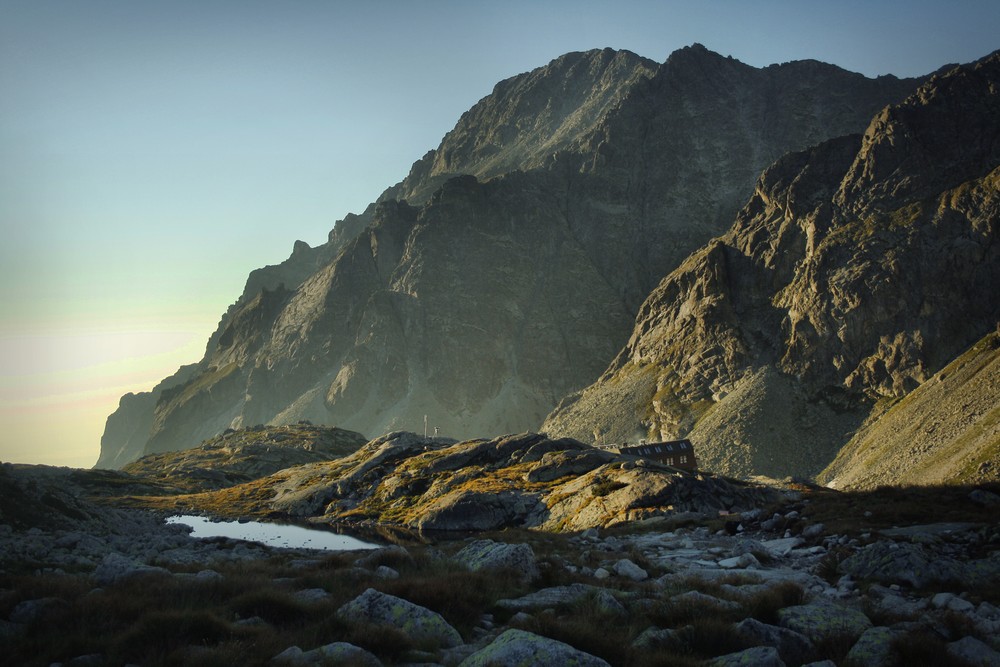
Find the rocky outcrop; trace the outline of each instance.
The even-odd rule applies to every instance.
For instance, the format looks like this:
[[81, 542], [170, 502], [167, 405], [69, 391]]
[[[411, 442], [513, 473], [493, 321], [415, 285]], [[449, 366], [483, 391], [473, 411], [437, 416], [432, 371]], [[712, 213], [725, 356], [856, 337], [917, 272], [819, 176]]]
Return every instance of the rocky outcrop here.
[[373, 434], [421, 426], [425, 415], [447, 435], [463, 438], [535, 429], [561, 397], [593, 381], [627, 339], [636, 309], [657, 281], [699, 245], [723, 231], [748, 195], [760, 170], [780, 155], [838, 134], [860, 130], [875, 111], [911, 92], [916, 84], [886, 76], [874, 80], [811, 61], [755, 69], [696, 45], [675, 53], [661, 66], [630, 53], [607, 50], [568, 54], [546, 66], [503, 82], [462, 117], [442, 142], [362, 215], [344, 217], [321, 248], [299, 246], [286, 263], [253, 273], [244, 293], [223, 318], [192, 378], [142, 404], [123, 405], [112, 421], [143, 424], [125, 443], [113, 428], [106, 437], [104, 463], [117, 466], [141, 454], [188, 448], [231, 427], [309, 420]]
[[999, 56], [995, 55], [933, 78], [908, 99], [877, 114], [863, 136], [845, 136], [784, 157], [762, 173], [754, 194], [727, 233], [699, 250], [659, 284], [640, 310], [631, 339], [597, 383], [564, 401], [542, 426], [548, 432], [580, 438], [628, 439], [637, 434], [656, 438], [691, 437], [703, 467], [733, 475], [816, 475], [830, 462], [879, 401], [905, 397], [994, 327], [1000, 318], [1000, 300], [991, 286], [1000, 283], [1000, 244], [996, 235], [1000, 209]]
[[[249, 484], [228, 489], [217, 497], [213, 494], [176, 498], [174, 506], [217, 511], [227, 505], [241, 507], [240, 512], [267, 516], [273, 513], [336, 523], [401, 527], [421, 531], [479, 531], [518, 527], [555, 531], [578, 530], [691, 512], [716, 516], [719, 511], [747, 509], [776, 501], [778, 494], [769, 488], [740, 483], [709, 475], [683, 473], [642, 459], [610, 455], [588, 456], [592, 448], [574, 440], [552, 440], [541, 434], [525, 434], [456, 443], [426, 439], [407, 433], [393, 433], [368, 443], [352, 455], [333, 461], [291, 468]], [[578, 464], [553, 479], [551, 459], [574, 459]]]
[[224, 488], [272, 474], [280, 470], [300, 465], [339, 458], [353, 453], [368, 441], [362, 434], [335, 428], [318, 427], [302, 423], [277, 427], [257, 427], [228, 431], [191, 449], [148, 455], [125, 466], [122, 471], [135, 476], [164, 483], [190, 492]]
[[182, 367], [173, 375], [163, 380], [150, 392], [130, 393], [123, 395], [115, 412], [108, 417], [101, 440], [100, 455], [95, 468], [114, 469], [119, 468], [142, 455], [152, 432], [154, 410], [164, 391], [186, 382], [198, 372], [198, 366], [193, 364]]

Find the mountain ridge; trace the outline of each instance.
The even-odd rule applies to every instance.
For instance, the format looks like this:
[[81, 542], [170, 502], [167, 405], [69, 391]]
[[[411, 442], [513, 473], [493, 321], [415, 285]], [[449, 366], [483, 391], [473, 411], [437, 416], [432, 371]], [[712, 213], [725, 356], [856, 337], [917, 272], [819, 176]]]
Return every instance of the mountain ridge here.
[[[243, 296], [224, 315], [193, 375], [173, 391], [135, 405], [139, 413], [152, 407], [153, 417], [115, 413], [112, 422], [151, 423], [148, 441], [138, 450], [139, 434], [125, 446], [109, 436], [103, 464], [117, 466], [143, 453], [187, 448], [230, 427], [312, 420], [371, 434], [417, 425], [426, 414], [449, 435], [462, 437], [525, 431], [537, 426], [562, 396], [591, 382], [626, 341], [634, 314], [651, 288], [690, 252], [728, 226], [763, 166], [792, 148], [810, 145], [818, 135], [861, 129], [879, 107], [914, 90], [915, 80], [870, 79], [830, 66], [787, 64], [759, 70], [698, 47], [688, 47], [651, 72], [650, 60], [605, 50], [576, 54], [498, 85], [501, 98], [488, 96], [462, 118], [435, 153], [470, 172], [435, 183], [436, 174], [420, 166], [362, 214], [339, 221], [326, 245], [313, 249], [300, 243], [286, 263], [252, 273]], [[504, 109], [559, 107], [531, 81], [554, 85], [562, 68], [574, 72], [577, 108], [523, 118], [522, 132], [503, 139], [525, 167], [488, 177], [498, 160], [487, 139], [517, 123], [475, 129], [473, 118], [505, 118]], [[545, 121], [581, 131], [559, 135], [555, 154], [544, 140]], [[775, 105], [772, 97], [778, 88], [798, 106]], [[404, 189], [411, 193], [412, 203], [397, 198]]]
[[[933, 78], [907, 99], [876, 114], [864, 134], [842, 137], [784, 157], [762, 173], [754, 193], [729, 232], [700, 249], [660, 284], [640, 311], [631, 340], [597, 383], [567, 400], [546, 420], [545, 431], [580, 438], [594, 430], [619, 439], [637, 431], [650, 437], [690, 436], [699, 446], [699, 457], [709, 468], [729, 475], [816, 475], [868, 416], [874, 400], [904, 397], [996, 325], [1000, 306], [991, 287], [1000, 281], [996, 183], [999, 56], [995, 55]], [[634, 400], [623, 400], [621, 387], [627, 385]]]

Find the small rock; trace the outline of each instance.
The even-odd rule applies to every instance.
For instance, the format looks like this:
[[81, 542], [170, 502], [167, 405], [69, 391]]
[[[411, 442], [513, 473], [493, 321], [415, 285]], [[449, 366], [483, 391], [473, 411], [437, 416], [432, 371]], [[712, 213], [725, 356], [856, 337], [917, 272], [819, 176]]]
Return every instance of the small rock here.
[[644, 581], [649, 577], [648, 573], [629, 559], [621, 559], [615, 564], [613, 569], [617, 575], [636, 581]]
[[377, 657], [366, 650], [346, 642], [335, 642], [304, 653], [305, 657], [315, 664], [348, 664], [358, 667], [382, 667], [382, 663]]
[[900, 616], [914, 616], [920, 613], [926, 606], [926, 600], [911, 600], [903, 596], [898, 589], [894, 590], [877, 584], [873, 584], [868, 588], [867, 595], [869, 600], [881, 611]]
[[738, 603], [721, 599], [695, 590], [692, 590], [669, 598], [672, 606], [686, 606], [693, 607], [697, 609], [709, 609], [716, 612], [735, 611], [741, 607]]
[[300, 647], [296, 646], [291, 646], [269, 660], [271, 665], [280, 666], [288, 665], [295, 666], [307, 664], [307, 660], [303, 658], [304, 653]]
[[593, 575], [595, 579], [602, 580], [606, 579], [610, 577], [610, 572], [606, 569], [601, 567], [595, 570]]
[[975, 613], [975, 607], [972, 603], [948, 592], [944, 592], [934, 595], [931, 599], [931, 605], [938, 609], [945, 609], [965, 613]]
[[713, 667], [743, 667], [749, 665], [756, 667], [785, 667], [785, 663], [780, 657], [777, 649], [769, 646], [758, 646], [735, 653], [724, 655], [711, 660], [707, 664]]
[[393, 580], [394, 579], [398, 579], [400, 575], [398, 571], [385, 565], [382, 565], [377, 567], [374, 573], [377, 578]]
[[988, 602], [981, 602], [976, 611], [976, 614], [985, 620], [992, 621], [1000, 621], [1000, 608], [993, 605]]
[[524, 625], [532, 621], [533, 617], [529, 614], [523, 611], [519, 611], [512, 616], [508, 621], [510, 625]]
[[799, 537], [792, 537], [790, 538], [783, 538], [765, 541], [761, 543], [764, 548], [776, 556], [786, 556], [794, 549], [804, 544], [804, 540]]
[[296, 591], [293, 595], [294, 598], [300, 602], [309, 603], [321, 602], [332, 596], [325, 589], [319, 588], [312, 588]]
[[607, 589], [602, 589], [596, 594], [594, 599], [598, 610], [604, 613], [617, 616], [624, 616], [628, 614], [626, 609]]
[[807, 539], [810, 539], [818, 537], [823, 534], [825, 527], [821, 522], [807, 526], [802, 532], [802, 536]]
[[677, 630], [673, 629], [663, 629], [652, 626], [643, 631], [633, 642], [632, 646], [639, 649], [651, 649], [680, 650], [685, 647], [685, 642], [683, 638], [684, 629]]
[[754, 567], [761, 566], [759, 561], [752, 553], [744, 553], [739, 556], [721, 560], [718, 563], [719, 566], [726, 569], [730, 569]]
[[550, 587], [538, 590], [515, 599], [502, 599], [496, 602], [498, 607], [509, 610], [522, 610], [551, 608], [556, 606], [573, 604], [599, 592], [605, 590], [594, 586], [579, 583], [565, 586]]

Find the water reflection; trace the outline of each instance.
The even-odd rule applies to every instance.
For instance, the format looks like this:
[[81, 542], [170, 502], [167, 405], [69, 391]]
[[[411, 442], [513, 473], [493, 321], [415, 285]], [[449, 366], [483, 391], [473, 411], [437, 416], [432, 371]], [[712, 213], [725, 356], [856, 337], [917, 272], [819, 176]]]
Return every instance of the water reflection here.
[[320, 549], [325, 550], [353, 550], [378, 548], [380, 545], [370, 543], [348, 536], [325, 530], [309, 528], [297, 525], [258, 522], [214, 521], [199, 516], [187, 515], [178, 515], [166, 518], [166, 523], [187, 525], [192, 528], [191, 536], [198, 538], [223, 537], [260, 543], [275, 547]]

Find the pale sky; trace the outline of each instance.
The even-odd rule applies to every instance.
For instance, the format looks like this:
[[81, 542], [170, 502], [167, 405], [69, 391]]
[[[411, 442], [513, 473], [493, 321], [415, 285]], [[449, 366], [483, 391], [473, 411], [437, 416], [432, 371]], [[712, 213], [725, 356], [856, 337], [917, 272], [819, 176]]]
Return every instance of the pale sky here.
[[239, 296], [249, 270], [287, 258], [296, 239], [321, 244], [337, 219], [364, 207], [395, 182], [500, 80], [533, 69], [566, 52], [608, 47], [627, 49], [660, 62], [676, 49], [696, 42], [755, 66], [813, 58], [872, 76], [926, 74], [948, 63], [973, 61], [1000, 47], [1000, 2], [915, 2], [583, 1], [579, 0], [491, 2], [428, 0], [350, 2], [219, 0], [0, 0], [0, 404], [0, 460], [91, 467], [97, 458], [104, 422], [124, 392], [147, 390], [183, 363], [196, 362], [224, 310]]

